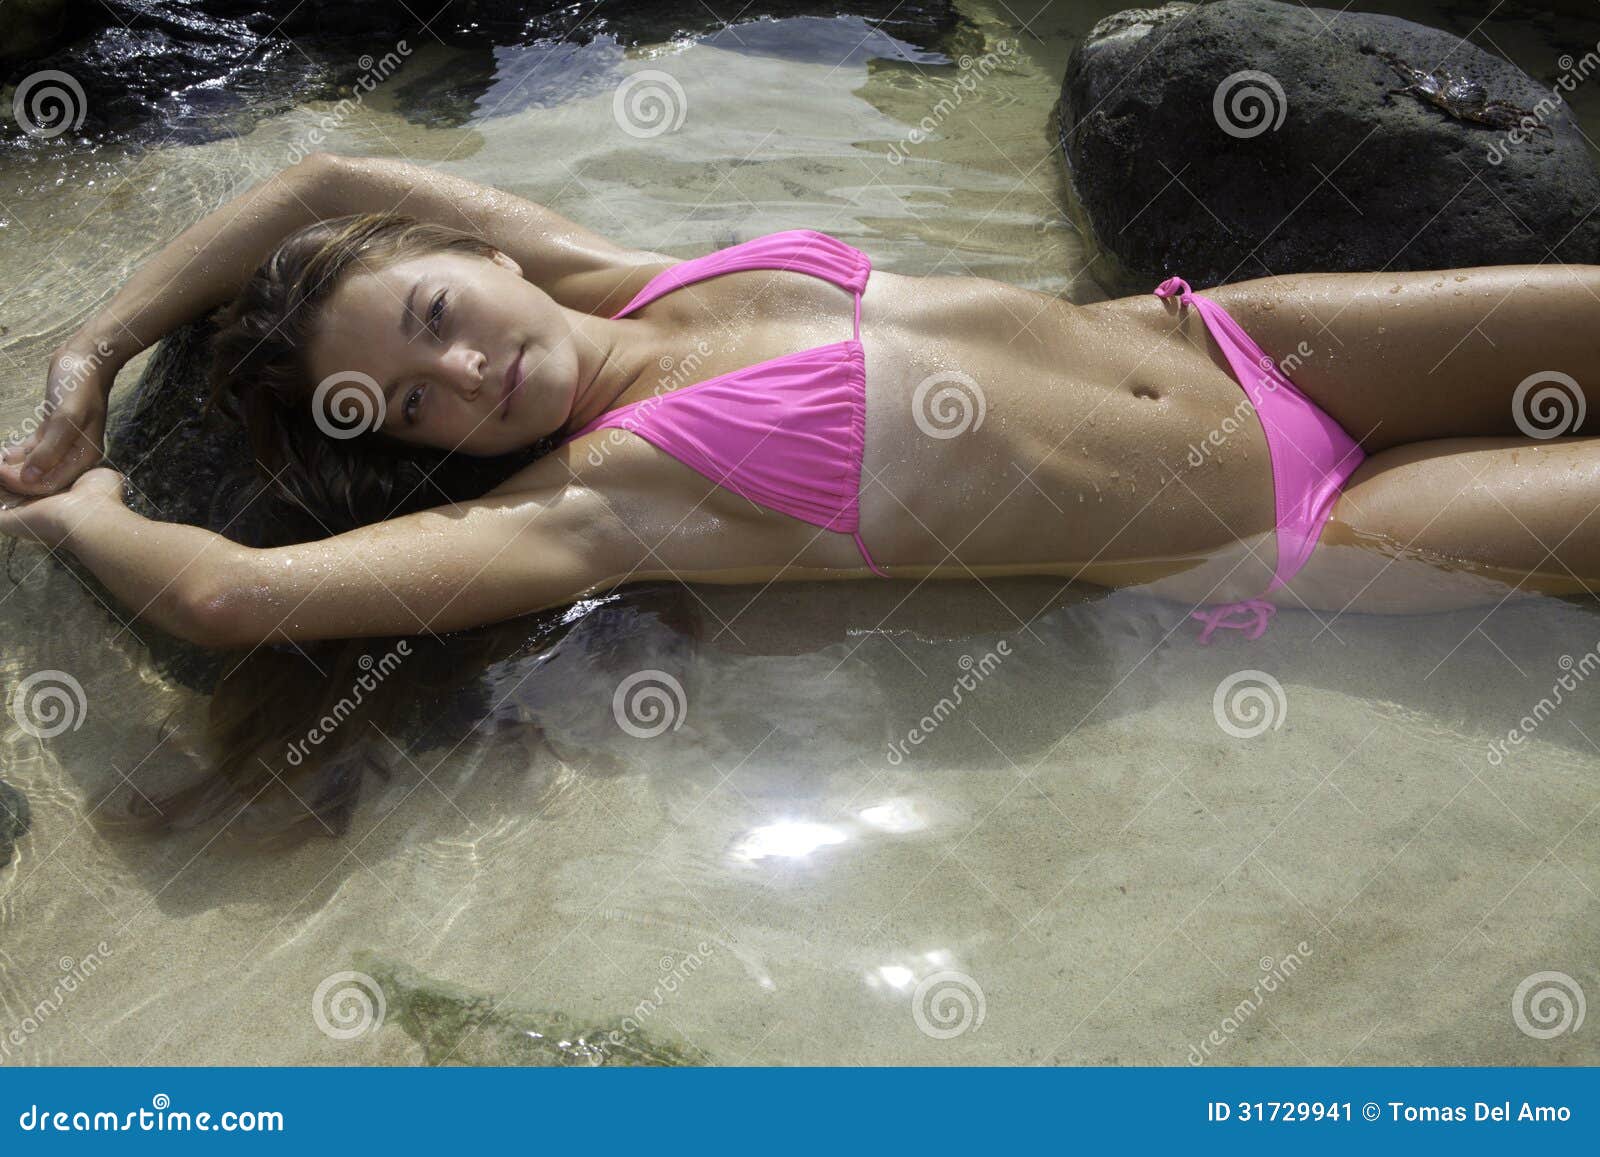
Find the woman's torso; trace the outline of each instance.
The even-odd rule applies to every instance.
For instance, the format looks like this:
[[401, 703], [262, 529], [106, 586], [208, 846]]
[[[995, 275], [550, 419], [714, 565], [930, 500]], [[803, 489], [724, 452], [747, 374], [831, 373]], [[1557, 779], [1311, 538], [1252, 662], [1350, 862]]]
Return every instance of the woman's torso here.
[[[1154, 297], [1121, 299], [1086, 307], [985, 279], [902, 276], [874, 269], [863, 295], [860, 326], [866, 366], [866, 434], [860, 493], [861, 533], [875, 560], [892, 574], [1055, 572], [1109, 585], [1145, 581], [1272, 528], [1273, 504], [1266, 445], [1225, 365], [1208, 352], [1199, 317], [1175, 320], [1172, 307]], [[615, 430], [587, 433], [562, 449], [567, 464], [585, 483], [612, 496], [618, 515], [650, 550], [634, 577], [741, 572], [756, 580], [789, 568], [866, 573], [852, 539], [761, 507], [715, 484], [638, 438]], [[655, 300], [630, 316], [658, 330], [656, 367], [616, 400], [613, 409], [785, 354], [851, 338], [852, 294], [826, 281], [791, 271], [747, 270], [709, 278]]]

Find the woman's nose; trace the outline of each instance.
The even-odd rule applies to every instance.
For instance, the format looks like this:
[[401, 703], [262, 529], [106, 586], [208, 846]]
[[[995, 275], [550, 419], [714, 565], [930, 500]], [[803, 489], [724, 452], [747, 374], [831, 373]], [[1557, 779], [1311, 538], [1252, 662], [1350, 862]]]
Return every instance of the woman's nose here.
[[446, 353], [443, 377], [456, 390], [467, 396], [473, 396], [487, 385], [485, 377], [488, 371], [488, 359], [486, 354], [469, 347], [458, 346]]

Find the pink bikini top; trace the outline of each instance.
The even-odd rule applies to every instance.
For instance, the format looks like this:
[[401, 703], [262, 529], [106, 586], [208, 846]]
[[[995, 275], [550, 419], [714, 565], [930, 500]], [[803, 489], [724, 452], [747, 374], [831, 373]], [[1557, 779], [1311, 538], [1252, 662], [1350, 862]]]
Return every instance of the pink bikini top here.
[[754, 502], [822, 528], [851, 535], [871, 571], [889, 578], [874, 562], [860, 536], [859, 494], [865, 428], [865, 361], [860, 336], [861, 299], [872, 267], [867, 255], [840, 240], [814, 230], [789, 230], [760, 237], [673, 266], [654, 277], [614, 318], [620, 318], [674, 290], [719, 274], [752, 269], [788, 270], [822, 278], [852, 293], [855, 299], [854, 338], [782, 356], [608, 411], [566, 440], [615, 426], [631, 431], [720, 486]]

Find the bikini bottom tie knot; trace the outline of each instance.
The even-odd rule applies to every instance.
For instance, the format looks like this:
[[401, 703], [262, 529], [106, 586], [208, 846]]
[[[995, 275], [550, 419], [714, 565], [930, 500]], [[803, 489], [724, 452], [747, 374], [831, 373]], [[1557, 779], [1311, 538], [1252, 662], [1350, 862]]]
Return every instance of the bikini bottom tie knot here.
[[1262, 599], [1251, 599], [1240, 602], [1232, 603], [1193, 612], [1191, 617], [1206, 624], [1196, 641], [1201, 644], [1208, 644], [1213, 633], [1219, 629], [1234, 629], [1243, 631], [1246, 637], [1253, 640], [1261, 637], [1277, 609], [1275, 605]]

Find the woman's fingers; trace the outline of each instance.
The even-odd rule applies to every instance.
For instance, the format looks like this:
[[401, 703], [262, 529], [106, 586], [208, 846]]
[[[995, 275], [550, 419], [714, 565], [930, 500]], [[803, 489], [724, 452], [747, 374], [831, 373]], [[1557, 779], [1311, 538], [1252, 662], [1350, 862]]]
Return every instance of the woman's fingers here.
[[51, 472], [62, 463], [67, 451], [80, 436], [80, 432], [66, 415], [58, 411], [41, 431], [39, 442], [26, 454], [25, 478], [36, 479]]
[[0, 457], [5, 461], [18, 461], [37, 444], [40, 432], [36, 429], [24, 438], [4, 443], [4, 452]]
[[16, 492], [37, 496], [53, 493], [60, 489], [97, 460], [99, 456], [87, 453], [88, 448], [80, 443], [59, 456], [53, 464], [45, 466], [40, 447], [17, 461], [0, 463], [0, 484]]

